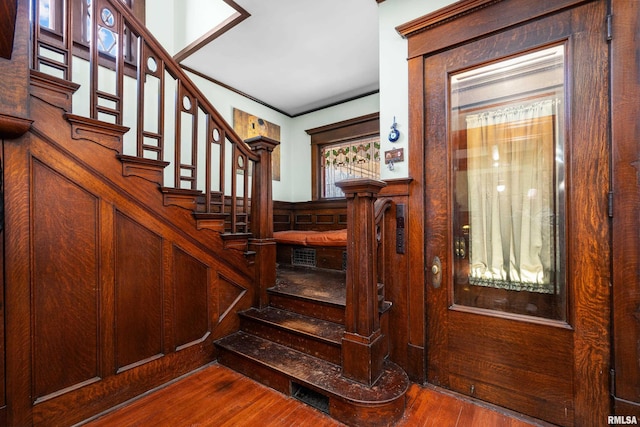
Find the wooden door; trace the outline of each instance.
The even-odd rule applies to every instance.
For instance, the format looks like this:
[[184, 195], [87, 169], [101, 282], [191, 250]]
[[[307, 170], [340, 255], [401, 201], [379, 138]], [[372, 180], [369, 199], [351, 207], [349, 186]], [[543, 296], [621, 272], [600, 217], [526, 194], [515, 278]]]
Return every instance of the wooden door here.
[[609, 183], [607, 42], [604, 29], [606, 2], [592, 2], [511, 27], [424, 58], [425, 196], [427, 316], [427, 374], [429, 382], [559, 425], [601, 425], [610, 411], [607, 389], [609, 344], [609, 239], [607, 205]]

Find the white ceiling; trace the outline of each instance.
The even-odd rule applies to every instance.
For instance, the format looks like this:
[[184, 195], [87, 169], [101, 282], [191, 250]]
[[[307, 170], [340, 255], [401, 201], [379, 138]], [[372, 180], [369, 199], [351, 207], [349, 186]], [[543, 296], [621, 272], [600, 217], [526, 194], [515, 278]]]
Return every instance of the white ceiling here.
[[181, 63], [191, 69], [288, 115], [294, 116], [378, 91], [379, 85], [378, 5], [374, 0], [234, 0], [250, 16], [184, 58]]

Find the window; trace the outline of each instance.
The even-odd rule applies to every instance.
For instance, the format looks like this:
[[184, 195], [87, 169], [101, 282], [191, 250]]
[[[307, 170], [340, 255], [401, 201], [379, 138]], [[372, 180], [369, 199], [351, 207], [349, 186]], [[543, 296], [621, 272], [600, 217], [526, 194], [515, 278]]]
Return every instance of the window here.
[[334, 184], [344, 179], [353, 178], [371, 178], [378, 179], [380, 175], [379, 113], [376, 113], [306, 131], [311, 136], [312, 152], [312, 196], [314, 200], [328, 198], [344, 197], [343, 191]]
[[380, 145], [379, 136], [371, 136], [340, 143], [323, 145], [321, 149], [321, 183], [322, 197], [326, 198], [341, 197], [345, 194], [334, 184], [344, 179], [361, 177], [364, 178], [378, 178], [380, 174]]
[[[37, 10], [39, 26], [52, 38], [58, 38], [62, 42], [65, 18], [64, 10], [65, 2], [61, 0], [39, 0]], [[86, 56], [88, 51], [88, 44], [90, 40], [91, 26], [92, 0], [71, 0], [72, 12], [74, 22], [84, 22], [84, 25], [74, 25], [73, 32], [73, 41], [78, 50], [79, 57]], [[98, 12], [104, 25], [99, 25], [98, 32], [98, 50], [107, 57], [115, 57], [118, 49], [118, 42], [115, 28], [111, 29], [115, 24], [115, 17], [112, 11], [106, 7]], [[131, 8], [136, 16], [144, 23], [145, 17], [145, 0], [120, 0]], [[127, 47], [131, 45], [129, 38], [131, 38], [129, 30], [125, 28], [124, 54], [127, 61], [132, 62], [134, 54], [133, 49]]]
[[564, 320], [566, 276], [564, 269], [565, 236], [564, 123], [565, 59], [564, 44], [530, 52], [450, 75], [450, 122], [453, 147], [455, 202], [453, 207], [454, 265], [454, 303], [461, 305]]

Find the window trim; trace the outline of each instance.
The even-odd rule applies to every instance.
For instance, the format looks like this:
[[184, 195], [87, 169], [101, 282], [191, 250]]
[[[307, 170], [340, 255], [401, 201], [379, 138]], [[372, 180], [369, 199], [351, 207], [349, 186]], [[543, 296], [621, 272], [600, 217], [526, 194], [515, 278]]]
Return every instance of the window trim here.
[[330, 199], [322, 197], [322, 176], [321, 151], [324, 146], [366, 137], [380, 135], [379, 112], [374, 113], [339, 122], [307, 130], [306, 131], [311, 137], [312, 200], [321, 200]]

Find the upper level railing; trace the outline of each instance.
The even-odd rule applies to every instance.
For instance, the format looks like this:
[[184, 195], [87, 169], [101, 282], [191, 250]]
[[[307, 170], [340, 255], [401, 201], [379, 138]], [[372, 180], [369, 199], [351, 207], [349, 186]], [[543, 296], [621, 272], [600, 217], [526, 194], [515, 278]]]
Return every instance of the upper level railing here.
[[226, 214], [227, 222], [225, 230], [232, 233], [249, 233], [250, 198], [259, 177], [254, 175], [255, 164], [260, 161], [261, 155], [244, 143], [173, 59], [135, 16], [124, 0], [33, 0], [33, 48], [32, 69], [79, 84], [80, 88], [74, 95], [72, 113], [128, 127], [122, 154], [171, 164], [164, 172], [164, 186], [198, 194], [202, 213]]

